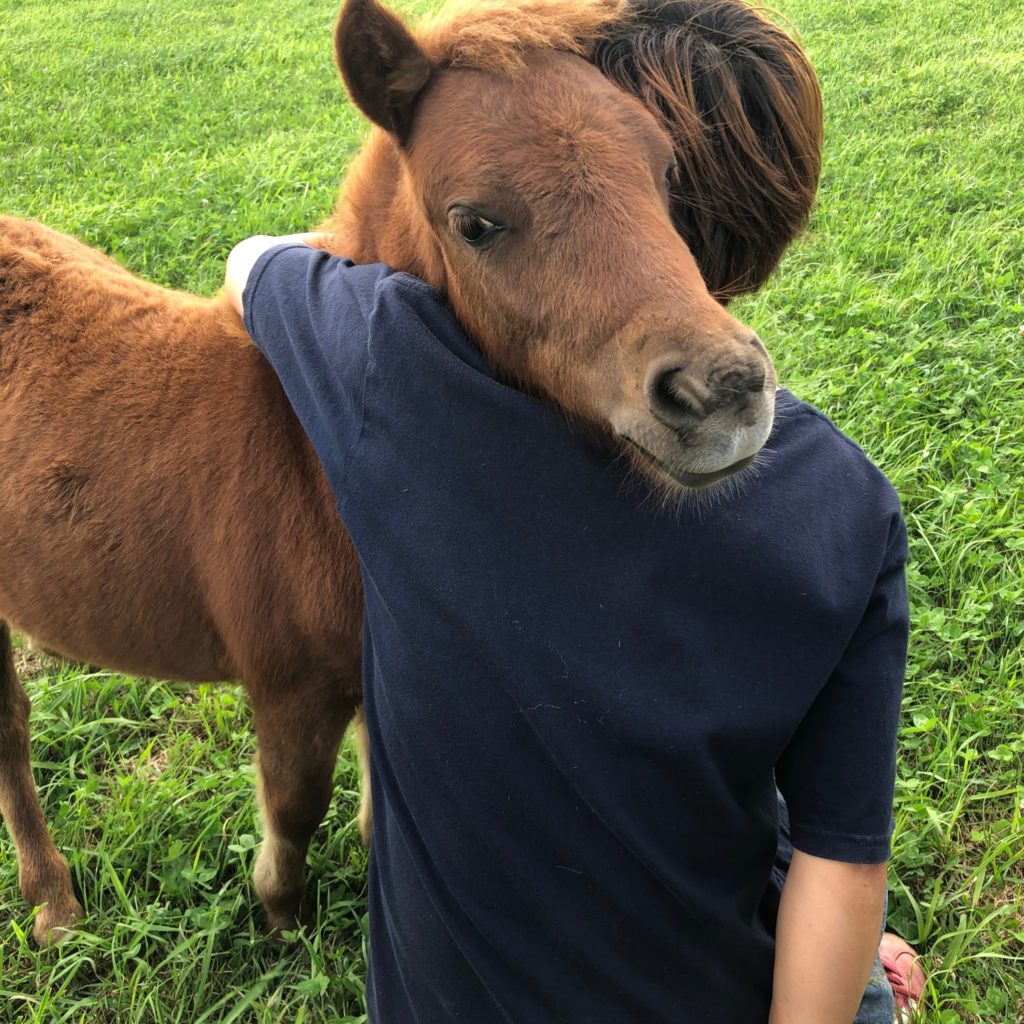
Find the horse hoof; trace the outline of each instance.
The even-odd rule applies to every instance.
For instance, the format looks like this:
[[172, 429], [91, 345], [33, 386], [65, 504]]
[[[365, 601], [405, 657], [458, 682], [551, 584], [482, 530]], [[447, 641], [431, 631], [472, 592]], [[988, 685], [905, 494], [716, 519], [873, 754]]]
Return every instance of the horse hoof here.
[[63, 900], [54, 900], [41, 907], [36, 915], [33, 928], [33, 938], [40, 947], [45, 948], [57, 945], [72, 937], [75, 929], [84, 916], [83, 908], [75, 898], [71, 897]]
[[294, 902], [288, 910], [276, 909], [272, 910], [264, 905], [266, 912], [266, 925], [263, 930], [263, 934], [269, 939], [289, 945], [295, 939], [285, 939], [285, 933], [292, 935], [304, 926], [312, 923], [312, 915], [309, 909], [309, 902], [304, 896], [296, 911]]
[[287, 919], [279, 919], [275, 921], [268, 920], [264, 928], [264, 934], [266, 938], [277, 944], [284, 946], [294, 945], [296, 941], [296, 933], [301, 929], [302, 925], [295, 917]]

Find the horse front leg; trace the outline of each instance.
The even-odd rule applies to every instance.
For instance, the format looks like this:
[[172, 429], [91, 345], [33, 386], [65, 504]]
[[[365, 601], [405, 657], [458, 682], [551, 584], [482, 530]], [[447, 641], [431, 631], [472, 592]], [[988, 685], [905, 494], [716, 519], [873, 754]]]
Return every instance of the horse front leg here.
[[372, 840], [373, 820], [373, 811], [371, 789], [371, 757], [368, 732], [363, 708], [361, 703], [356, 710], [353, 722], [353, 728], [360, 770], [360, 803], [358, 815], [358, 826], [363, 845], [369, 849]]
[[54, 844], [40, 806], [31, 769], [29, 727], [30, 701], [16, 674], [9, 628], [0, 621], [0, 810], [13, 839], [19, 867], [19, 881], [22, 897], [30, 907], [39, 907], [33, 927], [33, 936], [40, 945], [46, 946], [62, 941], [83, 917], [83, 909], [75, 896], [68, 866]]
[[258, 794], [264, 833], [253, 876], [254, 885], [266, 911], [269, 932], [294, 929], [306, 916], [306, 857], [311, 838], [325, 816], [332, 795], [334, 771], [341, 739], [356, 709], [356, 701], [343, 697], [336, 680], [310, 680], [302, 684], [250, 689], [258, 747]]

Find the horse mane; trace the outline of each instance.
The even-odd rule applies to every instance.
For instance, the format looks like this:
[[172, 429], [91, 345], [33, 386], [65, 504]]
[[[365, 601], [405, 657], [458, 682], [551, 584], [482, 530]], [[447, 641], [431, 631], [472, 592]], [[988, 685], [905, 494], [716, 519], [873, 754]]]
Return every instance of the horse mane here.
[[531, 51], [557, 50], [589, 57], [597, 40], [628, 16], [628, 0], [466, 0], [450, 0], [435, 18], [418, 26], [415, 31], [416, 39], [434, 63], [444, 67], [470, 68], [498, 74], [512, 74], [522, 68], [524, 59]]
[[606, 76], [646, 105], [672, 137], [678, 164], [671, 199], [673, 222], [695, 256], [710, 291], [721, 301], [759, 289], [774, 270], [788, 245], [806, 227], [821, 174], [822, 100], [816, 76], [800, 45], [761, 11], [737, 0], [453, 0], [432, 20], [418, 28], [415, 35], [431, 59], [442, 66], [474, 68], [504, 75], [516, 72], [530, 51], [553, 49], [578, 54], [595, 64]]

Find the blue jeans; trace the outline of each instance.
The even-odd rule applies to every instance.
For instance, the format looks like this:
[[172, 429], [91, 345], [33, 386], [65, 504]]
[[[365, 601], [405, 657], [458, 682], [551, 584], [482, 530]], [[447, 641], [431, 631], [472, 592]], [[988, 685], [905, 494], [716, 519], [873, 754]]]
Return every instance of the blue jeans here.
[[[867, 986], [853, 1024], [894, 1024], [894, 1004], [892, 990], [877, 954]], [[773, 881], [781, 888], [791, 863], [793, 850], [790, 837], [788, 811], [780, 794], [779, 799], [779, 810], [780, 832], [775, 867], [773, 871]], [[884, 931], [885, 921], [884, 911], [880, 932]]]

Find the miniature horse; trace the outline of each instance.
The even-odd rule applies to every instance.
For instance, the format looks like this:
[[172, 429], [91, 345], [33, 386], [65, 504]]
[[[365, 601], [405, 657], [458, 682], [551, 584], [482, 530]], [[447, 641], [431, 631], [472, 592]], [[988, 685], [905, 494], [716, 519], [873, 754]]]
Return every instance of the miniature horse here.
[[[36, 224], [3, 218], [0, 231], [0, 586], [0, 805], [18, 852], [22, 895], [37, 911], [33, 934], [40, 943], [60, 941], [82, 916], [67, 867], [50, 836], [35, 791], [29, 760], [28, 699], [14, 672], [8, 623], [67, 657], [140, 675], [191, 681], [240, 679], [249, 695], [259, 746], [259, 794], [265, 834], [253, 877], [272, 930], [294, 927], [304, 898], [306, 849], [328, 806], [338, 745], [360, 702], [361, 586], [357, 560], [316, 457], [271, 371], [223, 299], [201, 299], [146, 283], [96, 251]], [[676, 488], [701, 488], [750, 463], [772, 429], [773, 366], [758, 338], [716, 303], [670, 217], [670, 192], [693, 168], [672, 152], [677, 111], [658, 100], [649, 108], [613, 83], [616, 69], [634, 93], [653, 80], [622, 61], [623, 25], [651, 29], [615, 0], [527, 1], [510, 10], [479, 4], [415, 36], [373, 0], [347, 0], [335, 34], [338, 63], [352, 99], [379, 128], [364, 147], [332, 222], [330, 249], [361, 262], [383, 261], [416, 274], [444, 292], [460, 321], [504, 379], [546, 397], [630, 457], [651, 479]], [[772, 117], [745, 136], [761, 145], [766, 169], [790, 166], [784, 182], [746, 192], [752, 211], [795, 209], [760, 250], [734, 241], [729, 260], [725, 225], [712, 263], [733, 276], [715, 289], [723, 295], [761, 282], [804, 219], [816, 184], [820, 121], [816, 85], [795, 45], [775, 29], [765, 79], [779, 85]], [[724, 152], [689, 126], [689, 146]], [[791, 71], [769, 63], [785, 50]], [[608, 74], [593, 66], [603, 45]]]

